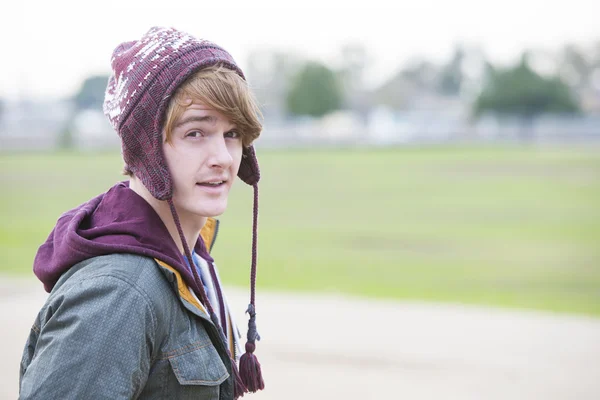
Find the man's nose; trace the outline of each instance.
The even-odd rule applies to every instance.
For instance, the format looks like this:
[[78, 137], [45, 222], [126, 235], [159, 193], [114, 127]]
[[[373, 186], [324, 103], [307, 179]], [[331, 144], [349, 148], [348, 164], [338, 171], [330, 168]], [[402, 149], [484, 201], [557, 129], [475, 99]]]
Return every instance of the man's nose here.
[[227, 168], [232, 165], [233, 160], [226, 143], [226, 141], [223, 135], [215, 135], [214, 140], [211, 141], [209, 162], [211, 166], [216, 167]]

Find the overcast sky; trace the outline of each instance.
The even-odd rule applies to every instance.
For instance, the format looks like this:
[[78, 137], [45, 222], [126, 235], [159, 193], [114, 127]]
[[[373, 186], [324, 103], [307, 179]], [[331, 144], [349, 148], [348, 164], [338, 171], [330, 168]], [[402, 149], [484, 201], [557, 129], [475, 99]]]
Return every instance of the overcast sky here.
[[305, 0], [300, 2], [275, 0], [225, 1], [214, 2], [169, 0], [73, 1], [66, 0], [17, 2], [12, 0], [13, 4], [3, 5], [0, 23], [2, 57], [0, 65], [0, 97], [14, 97], [20, 94], [39, 97], [56, 97], [72, 95], [86, 76], [95, 73], [108, 73], [111, 53], [118, 43], [139, 38], [152, 25], [172, 26], [217, 43], [229, 51], [244, 68], [249, 51], [270, 48], [293, 51], [309, 57], [333, 63], [342, 44], [353, 41], [363, 43], [372, 57], [373, 65], [369, 77], [372, 82], [391, 75], [397, 66], [417, 55], [439, 61], [448, 57], [455, 43], [479, 44], [494, 61], [510, 62], [525, 48], [555, 49], [567, 42], [589, 43], [600, 38], [600, 1], [596, 0], [507, 0], [492, 2], [477, 0], [422, 0], [411, 2], [387, 0], [368, 0], [355, 3], [363, 6], [347, 6], [347, 1]]

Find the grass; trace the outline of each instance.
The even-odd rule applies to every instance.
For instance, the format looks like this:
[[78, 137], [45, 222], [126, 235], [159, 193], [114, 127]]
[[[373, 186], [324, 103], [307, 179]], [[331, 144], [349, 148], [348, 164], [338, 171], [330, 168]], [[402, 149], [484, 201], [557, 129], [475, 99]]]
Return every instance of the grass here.
[[[261, 165], [258, 287], [285, 290], [338, 292], [386, 298], [435, 300], [600, 315], [600, 155], [597, 148], [477, 147], [433, 147], [375, 150], [259, 151]], [[51, 154], [0, 155], [0, 182], [5, 192], [0, 199], [0, 273], [31, 275], [31, 265], [37, 247], [43, 242], [61, 213], [103, 191], [122, 178], [119, 174], [121, 163], [119, 154]], [[220, 217], [222, 225], [213, 254], [219, 266], [222, 278], [228, 283], [247, 286], [250, 262], [252, 190], [239, 182], [232, 191], [228, 212]]]

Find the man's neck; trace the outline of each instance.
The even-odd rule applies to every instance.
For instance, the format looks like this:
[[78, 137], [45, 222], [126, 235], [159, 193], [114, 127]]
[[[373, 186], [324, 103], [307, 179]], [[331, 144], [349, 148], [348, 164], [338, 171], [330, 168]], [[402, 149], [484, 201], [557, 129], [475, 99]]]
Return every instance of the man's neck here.
[[[177, 246], [182, 255], [185, 253], [171, 210], [167, 201], [163, 201], [155, 199], [139, 179], [134, 177], [130, 179], [129, 188], [145, 200], [155, 211], [160, 217]], [[198, 218], [198, 215], [189, 216], [177, 209], [177, 206], [175, 206], [184, 236], [190, 252], [192, 252], [194, 248], [202, 228], [206, 222], [206, 218]]]

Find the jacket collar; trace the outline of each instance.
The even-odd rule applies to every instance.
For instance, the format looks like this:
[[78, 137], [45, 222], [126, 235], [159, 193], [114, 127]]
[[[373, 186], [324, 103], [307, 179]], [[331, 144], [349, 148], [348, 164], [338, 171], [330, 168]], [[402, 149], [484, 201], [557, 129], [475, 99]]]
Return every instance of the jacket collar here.
[[[206, 308], [197, 298], [190, 289], [179, 272], [174, 268], [165, 262], [155, 258], [155, 260], [162, 271], [173, 285], [181, 302], [188, 311], [201, 318], [207, 321], [214, 326]], [[219, 221], [213, 218], [209, 218], [200, 233], [208, 251], [211, 251], [216, 239], [218, 231]], [[229, 326], [231, 326], [231, 330], [228, 334], [228, 342], [230, 354], [237, 354], [235, 341], [237, 341], [233, 332], [233, 324], [231, 320], [231, 316], [228, 311], [226, 317], [230, 319]]]
[[207, 250], [210, 254], [217, 236], [220, 222], [214, 218], [209, 217], [201, 230], [200, 234], [206, 246]]
[[[165, 273], [175, 279], [170, 279], [170, 281], [176, 284], [176, 289], [180, 298], [188, 310], [201, 317], [210, 321], [210, 317], [204, 305], [200, 303], [191, 291], [179, 272], [174, 267], [163, 261], [155, 257], [155, 260]], [[200, 235], [206, 246], [207, 251], [210, 253], [216, 240], [219, 225], [219, 221], [214, 218], [209, 217], [201, 230]]]

